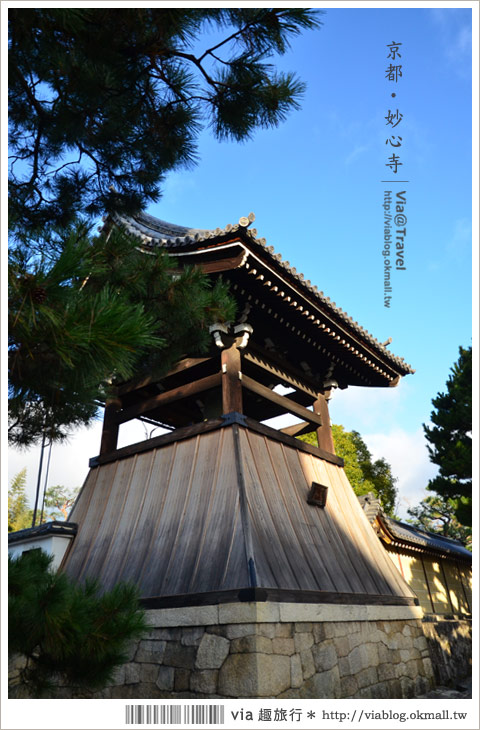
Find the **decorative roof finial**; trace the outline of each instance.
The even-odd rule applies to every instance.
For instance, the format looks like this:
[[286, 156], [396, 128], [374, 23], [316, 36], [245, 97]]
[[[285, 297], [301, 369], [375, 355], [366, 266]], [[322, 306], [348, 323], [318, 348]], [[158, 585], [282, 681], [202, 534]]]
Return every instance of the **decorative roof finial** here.
[[251, 212], [248, 216], [249, 217], [241, 217], [239, 220], [239, 225], [246, 228], [252, 223], [253, 223], [255, 219], [255, 215]]

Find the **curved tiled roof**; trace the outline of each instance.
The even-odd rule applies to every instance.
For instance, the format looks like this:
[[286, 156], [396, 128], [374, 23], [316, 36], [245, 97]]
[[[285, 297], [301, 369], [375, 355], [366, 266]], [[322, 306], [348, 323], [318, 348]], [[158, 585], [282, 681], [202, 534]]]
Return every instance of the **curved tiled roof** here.
[[358, 496], [358, 500], [362, 507], [370, 523], [373, 525], [377, 517], [381, 521], [393, 538], [403, 543], [408, 543], [430, 549], [436, 552], [442, 552], [457, 557], [472, 559], [472, 553], [466, 549], [462, 543], [452, 538], [421, 530], [413, 525], [389, 518], [382, 510], [380, 501], [371, 491], [367, 494]]
[[223, 228], [218, 228], [211, 230], [192, 228], [169, 223], [142, 212], [136, 215], [128, 217], [118, 214], [113, 214], [113, 220], [132, 234], [139, 238], [145, 246], [163, 246], [174, 253], [175, 249], [237, 233], [250, 239], [252, 243], [262, 248], [272, 260], [280, 266], [304, 288], [320, 302], [337, 318], [353, 330], [374, 348], [390, 361], [400, 368], [404, 374], [415, 373], [414, 369], [401, 357], [396, 356], [366, 330], [355, 321], [334, 302], [293, 267], [282, 258], [281, 254], [275, 253], [274, 246], [267, 246], [266, 238], [258, 238], [256, 229], [247, 228], [255, 219], [254, 213], [250, 213], [248, 217], [241, 218], [237, 224], [228, 224]]
[[453, 556], [460, 556], [464, 558], [472, 559], [472, 554], [458, 541], [448, 537], [423, 531], [409, 524], [394, 520], [382, 514], [382, 519], [387, 525], [392, 535], [398, 539], [404, 541], [417, 544], [424, 547], [450, 554]]
[[33, 538], [56, 535], [75, 535], [77, 531], [77, 524], [72, 522], [53, 520], [36, 526], [15, 531], [8, 534], [8, 543], [12, 544]]

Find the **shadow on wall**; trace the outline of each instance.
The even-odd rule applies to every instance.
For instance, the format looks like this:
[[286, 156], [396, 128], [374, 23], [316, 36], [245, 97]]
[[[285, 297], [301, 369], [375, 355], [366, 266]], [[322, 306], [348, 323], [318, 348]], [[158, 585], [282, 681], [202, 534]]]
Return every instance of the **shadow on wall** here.
[[435, 617], [425, 617], [423, 624], [424, 632], [426, 637], [435, 677], [436, 683], [440, 685], [449, 685], [458, 680], [471, 674], [472, 668], [472, 626], [470, 621], [439, 619]]

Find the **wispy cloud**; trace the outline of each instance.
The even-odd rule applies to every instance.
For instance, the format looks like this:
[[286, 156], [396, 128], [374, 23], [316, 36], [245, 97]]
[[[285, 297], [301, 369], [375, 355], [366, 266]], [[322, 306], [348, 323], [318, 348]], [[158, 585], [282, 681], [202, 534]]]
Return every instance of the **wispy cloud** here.
[[429, 494], [426, 490], [427, 483], [437, 472], [437, 467], [430, 462], [423, 430], [419, 429], [413, 433], [398, 428], [386, 433], [366, 433], [362, 435], [374, 459], [383, 458], [391, 465], [393, 475], [397, 478], [398, 498], [397, 512], [402, 519], [407, 517], [407, 509], [417, 504]]
[[472, 42], [471, 15], [471, 9], [447, 8], [435, 8], [430, 10], [430, 15], [434, 24], [439, 30], [441, 36], [443, 52], [446, 59], [449, 64], [456, 73], [463, 78], [468, 78], [470, 70]]
[[453, 234], [446, 245], [447, 251], [455, 253], [457, 255], [461, 252], [466, 252], [470, 253], [472, 241], [472, 226], [471, 221], [467, 218], [456, 219]]
[[353, 151], [346, 157], [345, 162], [346, 165], [350, 165], [353, 162], [360, 156], [364, 153], [368, 151], [369, 147], [366, 145], [360, 145], [355, 147]]
[[[82, 485], [89, 471], [89, 459], [99, 454], [102, 428], [102, 421], [96, 421], [89, 427], [82, 427], [74, 432], [67, 443], [54, 445], [52, 448], [47, 487], [54, 485], [62, 485], [68, 488], [74, 488]], [[40, 455], [40, 446], [25, 450], [9, 449], [8, 460], [9, 483], [15, 475], [26, 466], [27, 472], [27, 493], [30, 503], [34, 503]], [[145, 426], [138, 421], [132, 421], [123, 425], [120, 430], [119, 447], [144, 440], [147, 436]], [[45, 453], [41, 483], [42, 494], [45, 481], [47, 456]], [[155, 431], [154, 436], [160, 435], [161, 431]]]
[[408, 401], [410, 386], [407, 380], [402, 380], [401, 387], [393, 388], [377, 388], [349, 387], [345, 390], [337, 390], [330, 404], [330, 417], [334, 423], [342, 424], [348, 430], [356, 430], [362, 433], [381, 430], [387, 433], [394, 427], [405, 410], [405, 405]]

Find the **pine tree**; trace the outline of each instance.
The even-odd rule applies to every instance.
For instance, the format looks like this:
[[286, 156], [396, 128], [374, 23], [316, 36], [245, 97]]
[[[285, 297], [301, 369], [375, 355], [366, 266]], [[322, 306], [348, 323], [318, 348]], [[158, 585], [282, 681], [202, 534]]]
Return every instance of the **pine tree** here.
[[24, 468], [13, 478], [8, 491], [8, 532], [15, 531], [30, 527], [32, 522], [33, 511], [29, 508], [28, 499], [26, 492], [26, 468]]
[[50, 508], [48, 515], [49, 519], [56, 519], [67, 520], [69, 510], [73, 505], [80, 489], [80, 487], [74, 488], [67, 488], [61, 485], [53, 485], [46, 489], [44, 503], [45, 507]]
[[430, 481], [427, 488], [441, 496], [445, 501], [456, 500], [456, 517], [462, 525], [471, 526], [472, 522], [471, 508], [472, 486], [472, 348], [465, 349], [460, 347], [458, 360], [453, 366], [446, 384], [447, 392], [439, 394], [431, 401], [435, 409], [431, 414], [432, 427], [423, 425], [428, 445], [430, 460], [439, 467], [439, 475]]
[[[372, 456], [360, 434], [355, 431], [348, 432], [340, 425], [332, 424], [332, 432], [336, 454], [345, 460], [345, 472], [356, 495], [360, 496], [372, 492], [380, 499], [384, 512], [393, 517], [397, 496], [396, 479], [392, 474], [390, 466], [383, 457], [374, 461]], [[317, 434], [313, 432], [298, 438], [312, 444], [317, 445]]]
[[190, 354], [201, 353], [209, 343], [208, 325], [215, 321], [228, 321], [234, 316], [235, 304], [228, 294], [226, 285], [218, 280], [213, 287], [200, 269], [186, 268], [180, 271], [174, 260], [159, 249], [143, 253], [137, 240], [117, 229], [93, 238], [83, 224], [49, 237], [46, 245], [32, 245], [13, 248], [10, 253], [9, 288], [9, 334], [10, 418], [9, 439], [14, 445], [25, 446], [37, 442], [44, 432], [51, 441], [64, 440], [75, 426], [89, 423], [96, 415], [100, 403], [105, 401], [114, 383], [131, 377], [134, 372], [164, 373], [188, 350]]
[[26, 230], [43, 230], [50, 225], [65, 226], [79, 215], [93, 216], [114, 210], [134, 213], [156, 199], [167, 172], [195, 163], [197, 137], [202, 127], [208, 125], [218, 139], [247, 140], [258, 127], [275, 127], [298, 105], [305, 86], [291, 73], [279, 73], [270, 62], [272, 56], [286, 53], [291, 39], [302, 31], [320, 26], [319, 11], [301, 8], [51, 8], [10, 8], [9, 13], [9, 50], [10, 222], [18, 236]]
[[27, 661], [21, 673], [22, 688], [32, 697], [41, 698], [60, 681], [69, 686], [94, 690], [103, 688], [112, 677], [116, 668], [127, 660], [126, 649], [128, 641], [140, 638], [147, 630], [144, 612], [139, 607], [137, 589], [131, 585], [119, 584], [110, 592], [102, 593], [98, 584], [90, 581], [82, 585], [75, 584], [63, 573], [53, 572], [50, 567], [52, 558], [42, 551], [32, 550], [15, 559], [9, 558], [9, 656], [21, 655]]
[[134, 213], [156, 199], [167, 172], [194, 163], [200, 126], [208, 124], [219, 139], [247, 140], [258, 127], [276, 127], [298, 105], [304, 86], [291, 74], [278, 73], [267, 60], [274, 54], [285, 54], [292, 36], [319, 25], [318, 12], [309, 9], [199, 8], [12, 8], [9, 12], [9, 127], [11, 152], [9, 174], [11, 246], [10, 251], [9, 304], [10, 441], [17, 446], [28, 446], [45, 436], [52, 441], [63, 440], [74, 427], [91, 422], [115, 383], [143, 370], [160, 375], [188, 349], [189, 354], [205, 349], [209, 323], [229, 320], [235, 310], [221, 281], [212, 290], [206, 277], [193, 268], [179, 272], [175, 263], [161, 252], [140, 253], [138, 243], [119, 231], [93, 238], [86, 226], [94, 216], [115, 211]]
[[446, 500], [437, 496], [431, 496], [422, 500], [420, 504], [407, 510], [411, 518], [408, 522], [428, 532], [438, 534], [458, 540], [466, 545], [469, 550], [471, 550], [472, 531], [471, 527], [467, 527], [460, 524], [455, 514], [457, 507], [457, 501], [450, 499]]

